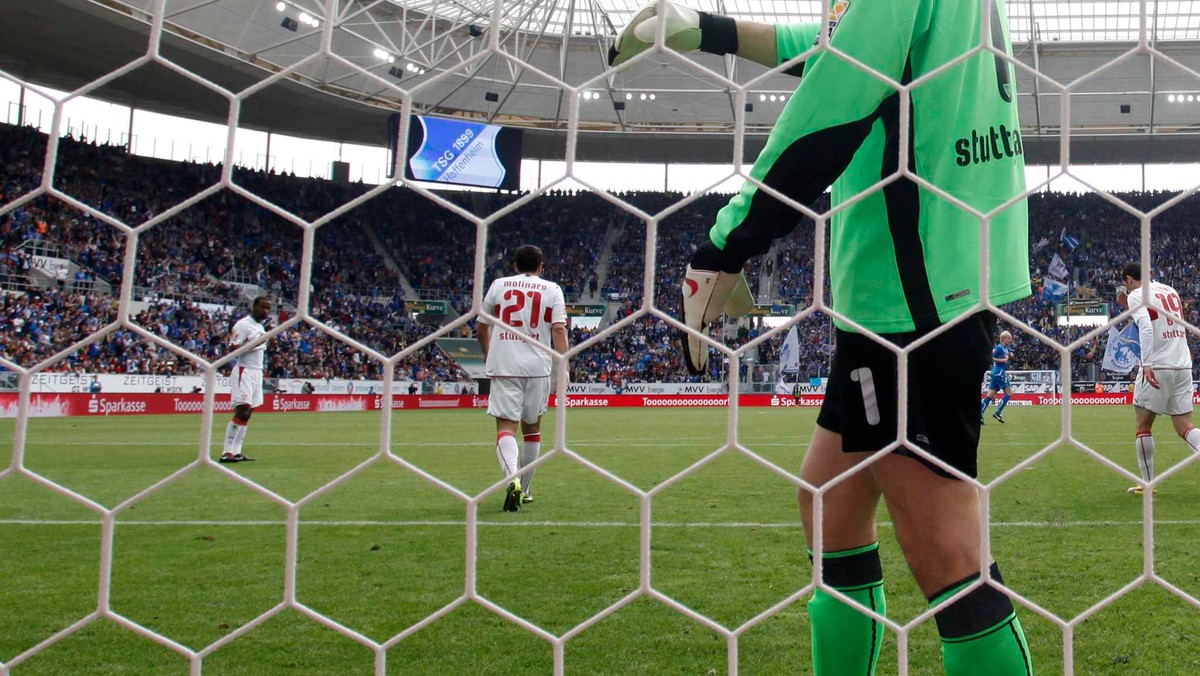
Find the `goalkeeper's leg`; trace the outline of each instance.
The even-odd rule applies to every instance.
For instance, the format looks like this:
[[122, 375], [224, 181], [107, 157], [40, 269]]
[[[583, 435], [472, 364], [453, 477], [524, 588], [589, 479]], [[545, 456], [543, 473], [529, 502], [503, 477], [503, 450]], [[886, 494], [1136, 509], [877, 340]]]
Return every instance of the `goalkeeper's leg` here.
[[[924, 595], [934, 604], [943, 601], [979, 578], [980, 527], [978, 494], [973, 484], [939, 475], [911, 457], [891, 454], [872, 464], [871, 471], [882, 490], [905, 557]], [[1031, 676], [1033, 669], [1023, 631], [1008, 597], [990, 586], [983, 584], [937, 614], [938, 629], [943, 641], [943, 655], [946, 672], [949, 676]], [[990, 576], [999, 582], [999, 569], [993, 564]]]
[[[826, 584], [852, 599], [858, 606], [847, 604], [823, 590], [816, 591], [809, 604], [814, 672], [817, 676], [868, 676], [874, 672], [883, 636], [883, 626], [862, 611], [866, 608], [883, 616], [886, 612], [875, 524], [875, 517], [880, 491], [870, 472], [864, 468], [829, 490], [822, 498], [822, 578]], [[818, 487], [849, 470], [866, 457], [863, 453], [843, 454], [841, 436], [818, 425], [800, 471], [803, 479]], [[815, 513], [813, 495], [800, 489], [800, 507], [810, 554], [814, 545]]]

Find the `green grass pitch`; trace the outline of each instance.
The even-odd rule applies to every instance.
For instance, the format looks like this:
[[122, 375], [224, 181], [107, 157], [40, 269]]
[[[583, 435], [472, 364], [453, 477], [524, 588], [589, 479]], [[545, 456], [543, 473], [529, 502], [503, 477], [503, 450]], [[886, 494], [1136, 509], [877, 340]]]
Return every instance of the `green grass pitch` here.
[[[198, 651], [284, 600], [285, 509], [210, 468], [199, 468], [120, 513], [115, 531], [111, 592], [112, 611]], [[372, 639], [384, 642], [464, 594], [465, 504], [392, 463], [380, 463], [318, 497], [300, 511], [297, 601]], [[478, 593], [558, 636], [639, 588], [639, 503], [637, 497], [563, 456], [541, 467], [533, 484], [536, 502], [517, 514], [501, 513], [499, 492], [479, 506]], [[653, 588], [728, 628], [738, 627], [811, 581], [791, 484], [742, 456], [728, 452], [666, 489], [651, 502]], [[992, 493], [993, 549], [1012, 588], [1062, 618], [1072, 619], [1134, 580], [1144, 570], [1143, 500], [1125, 493], [1130, 482], [1071, 446], [1063, 446], [1010, 477]], [[96, 610], [101, 531], [98, 515], [22, 476], [0, 479], [0, 662], [5, 662]], [[31, 419], [24, 462], [27, 468], [110, 508], [197, 458], [199, 416]], [[1074, 674], [1200, 674], [1200, 610], [1155, 583], [1146, 583], [1072, 627]], [[646, 491], [724, 445], [728, 417], [722, 409], [676, 410], [569, 410], [566, 446]], [[569, 640], [564, 653], [567, 674], [725, 674], [729, 646], [720, 635], [653, 600], [639, 599]], [[289, 500], [298, 500], [371, 457], [380, 446], [382, 414], [371, 413], [259, 414], [251, 425], [245, 451], [260, 460], [233, 470]], [[387, 652], [389, 674], [549, 674], [552, 667], [551, 645], [470, 601]], [[372, 651], [293, 610], [285, 610], [204, 659], [204, 674], [369, 674], [375, 669]], [[499, 479], [491, 419], [479, 410], [393, 413], [391, 447], [396, 454], [472, 496]], [[110, 621], [100, 620], [17, 666], [12, 674], [187, 674], [187, 659]], [[1167, 481], [1153, 501], [1154, 569], [1193, 597], [1200, 596], [1200, 469], [1191, 465]], [[742, 634], [737, 655], [741, 674], [810, 674], [806, 607], [802, 599]], [[1007, 426], [988, 419], [981, 450], [982, 479], [993, 479], [1059, 437], [1062, 409], [1009, 407]], [[813, 410], [743, 409], [738, 432], [743, 444], [790, 472], [797, 472], [816, 416]], [[1127, 407], [1075, 407], [1074, 437], [1134, 473], [1132, 411]], [[888, 528], [880, 530], [890, 617], [908, 621], [926, 608]], [[1064, 673], [1063, 629], [1026, 608], [1021, 614], [1039, 675]], [[908, 648], [912, 674], [940, 674], [940, 647], [932, 620], [912, 630]], [[1157, 430], [1159, 472], [1186, 458], [1186, 447], [1161, 420]], [[898, 639], [887, 634], [879, 674], [898, 674]], [[4, 420], [0, 432], [11, 440], [16, 425]], [[554, 421], [548, 415], [544, 438], [554, 439]], [[218, 440], [226, 419], [216, 418]]]

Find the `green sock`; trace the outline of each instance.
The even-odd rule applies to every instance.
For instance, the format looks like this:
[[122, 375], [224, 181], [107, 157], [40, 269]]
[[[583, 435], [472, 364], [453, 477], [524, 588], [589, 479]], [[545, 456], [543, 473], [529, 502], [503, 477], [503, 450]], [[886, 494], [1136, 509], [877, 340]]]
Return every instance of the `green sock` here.
[[[848, 604], [818, 589], [808, 603], [812, 636], [812, 653], [815, 676], [870, 676], [874, 674], [880, 651], [884, 627], [856, 607]], [[877, 543], [854, 549], [825, 553], [823, 557], [823, 579], [827, 584], [863, 606], [881, 615], [886, 615], [886, 604], [882, 582], [882, 572]]]
[[[942, 637], [944, 666], [947, 676], [1032, 676], [1034, 673], [1027, 643], [1019, 620], [1008, 597], [991, 586], [984, 585], [977, 588], [947, 608], [937, 613], [936, 620]], [[978, 579], [977, 574], [936, 594], [929, 604], [936, 604]], [[998, 582], [1002, 582], [997, 564], [991, 565], [991, 577]]]

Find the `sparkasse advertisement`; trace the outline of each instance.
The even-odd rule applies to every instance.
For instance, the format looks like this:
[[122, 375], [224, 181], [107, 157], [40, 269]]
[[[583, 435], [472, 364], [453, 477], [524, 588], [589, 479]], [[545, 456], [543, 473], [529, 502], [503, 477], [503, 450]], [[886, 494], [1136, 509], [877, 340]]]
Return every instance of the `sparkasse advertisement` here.
[[[202, 394], [140, 393], [89, 394], [85, 393], [35, 393], [30, 396], [30, 417], [47, 417], [188, 414], [204, 413], [206, 397]], [[566, 405], [570, 408], [673, 408], [728, 407], [730, 396], [722, 394], [681, 394], [570, 394]], [[308, 395], [268, 394], [256, 412], [264, 414], [306, 412], [381, 411], [386, 405], [382, 395]], [[476, 395], [396, 395], [391, 398], [391, 408], [396, 411], [462, 409], [487, 409], [487, 397]], [[824, 395], [743, 394], [738, 397], [738, 405], [748, 407], [797, 408], [817, 408], [823, 403]], [[1080, 393], [1071, 395], [1072, 405], [1127, 405], [1132, 403], [1132, 393]], [[1010, 403], [1024, 406], [1063, 405], [1062, 396], [1053, 394], [1014, 394]], [[16, 418], [20, 397], [16, 392], [0, 393], [0, 418]], [[212, 402], [212, 411], [219, 414], [231, 413], [232, 407], [227, 396], [217, 395]], [[555, 407], [558, 399], [552, 395], [549, 406]], [[1195, 394], [1192, 401], [1200, 405], [1200, 394]]]

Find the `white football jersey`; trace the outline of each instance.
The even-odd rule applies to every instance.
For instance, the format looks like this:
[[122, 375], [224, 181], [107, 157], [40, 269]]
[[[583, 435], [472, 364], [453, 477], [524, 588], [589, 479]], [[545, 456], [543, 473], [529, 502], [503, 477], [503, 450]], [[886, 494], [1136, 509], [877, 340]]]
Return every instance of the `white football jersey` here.
[[[265, 327], [254, 319], [251, 315], [247, 315], [235, 323], [230, 340], [230, 345], [235, 348], [261, 338], [266, 332]], [[236, 360], [236, 364], [245, 368], [264, 369], [264, 357], [267, 346], [265, 342], [260, 345], [239, 356]]]
[[[1144, 302], [1146, 306], [1136, 310], [1133, 317], [1138, 326], [1141, 350], [1141, 362], [1156, 369], [1192, 369], [1191, 353], [1187, 341], [1187, 329], [1179, 322], [1183, 308], [1179, 293], [1168, 285], [1152, 281], [1148, 283], [1151, 299], [1143, 301], [1143, 291], [1147, 284], [1128, 293], [1128, 306], [1133, 308]], [[1168, 312], [1163, 312], [1150, 307], [1149, 303], [1155, 301]]]
[[[483, 307], [506, 324], [548, 347], [552, 347], [551, 330], [554, 324], [566, 324], [567, 317], [564, 294], [557, 284], [531, 274], [519, 274], [494, 280], [483, 300]], [[550, 354], [540, 350], [506, 329], [499, 328], [491, 333], [486, 364], [487, 376], [514, 377], [542, 377], [551, 375], [552, 362]], [[493, 324], [481, 315], [478, 321], [483, 324]]]

